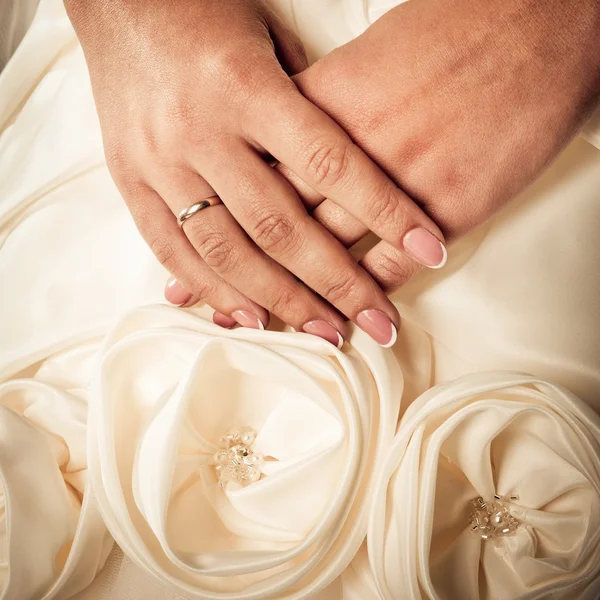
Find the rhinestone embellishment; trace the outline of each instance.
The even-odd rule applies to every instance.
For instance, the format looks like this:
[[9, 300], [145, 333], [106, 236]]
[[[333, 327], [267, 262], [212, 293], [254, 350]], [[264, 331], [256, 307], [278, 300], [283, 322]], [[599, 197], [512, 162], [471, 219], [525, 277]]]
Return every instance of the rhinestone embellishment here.
[[[481, 497], [471, 500], [473, 511], [470, 515], [470, 528], [473, 533], [479, 536], [483, 540], [494, 539], [515, 533], [520, 523], [516, 518], [511, 515], [508, 509], [504, 504], [500, 496], [495, 495], [493, 501], [487, 502]], [[517, 499], [514, 495], [509, 499], [513, 501]]]
[[261, 475], [260, 467], [263, 461], [262, 455], [253, 451], [252, 446], [256, 439], [257, 433], [249, 427], [234, 428], [222, 437], [219, 444], [221, 448], [214, 456], [215, 469], [219, 480], [219, 485], [223, 487], [232, 482], [244, 487], [260, 479]]

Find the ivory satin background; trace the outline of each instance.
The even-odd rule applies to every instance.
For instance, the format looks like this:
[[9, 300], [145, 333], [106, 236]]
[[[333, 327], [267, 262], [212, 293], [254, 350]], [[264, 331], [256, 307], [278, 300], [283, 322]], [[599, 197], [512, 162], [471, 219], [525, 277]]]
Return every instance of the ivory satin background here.
[[[198, 318], [209, 313], [146, 306], [161, 302], [165, 274], [140, 238], [107, 172], [84, 59], [59, 0], [43, 0], [31, 30], [0, 79], [0, 425], [3, 431], [0, 465], [8, 522], [19, 527], [26, 546], [10, 554], [11, 573], [35, 559], [36, 570], [19, 580], [67, 598], [86, 586], [103, 564], [111, 545], [98, 511], [133, 562], [115, 545], [101, 574], [76, 598], [118, 600], [211, 597], [263, 597], [267, 578], [279, 583], [301, 570], [318, 550], [325, 556], [317, 568], [274, 597], [336, 599], [417, 598], [545, 598], [544, 581], [585, 600], [598, 598], [597, 578], [600, 520], [599, 427], [597, 414], [570, 394], [541, 380], [564, 385], [596, 411], [600, 410], [600, 243], [600, 150], [600, 139], [592, 121], [586, 139], [578, 137], [537, 183], [492, 221], [452, 247], [445, 269], [422, 274], [393, 297], [405, 321], [394, 352], [380, 349], [356, 331], [346, 357], [306, 334], [220, 330]], [[206, 456], [225, 428], [253, 422], [281, 469], [264, 480], [275, 482], [234, 498], [203, 497], [199, 490], [214, 490], [205, 474], [183, 495], [176, 493], [190, 475], [185, 458]], [[314, 59], [356, 35], [392, 3], [311, 0], [275, 4], [298, 30]], [[522, 530], [499, 546], [485, 545], [466, 535], [469, 499], [495, 493], [518, 493]], [[23, 470], [32, 474], [29, 491], [17, 487], [11, 460], [24, 452]], [[222, 553], [233, 550], [250, 552], [226, 579]], [[54, 580], [47, 553], [63, 547], [61, 580]], [[336, 577], [359, 546], [370, 513], [369, 540], [340, 578]], [[308, 554], [291, 555], [309, 531], [316, 539]], [[270, 570], [260, 572], [253, 553], [261, 548]], [[13, 575], [3, 583], [5, 598], [15, 598]], [[359, 399], [369, 396], [377, 410], [369, 415]], [[180, 422], [184, 412], [197, 430], [193, 436]], [[465, 379], [429, 391], [429, 387], [470, 373]], [[374, 504], [359, 501], [369, 489], [376, 491]], [[246, 546], [227, 535], [232, 530], [244, 533]], [[406, 415], [393, 442], [397, 412]], [[218, 364], [228, 385], [211, 376]], [[345, 510], [348, 516], [338, 532], [334, 523]], [[276, 382], [269, 373], [279, 370], [287, 377]], [[1, 557], [6, 557], [6, 537], [0, 537]], [[328, 355], [338, 356], [339, 368], [333, 370]], [[494, 371], [529, 372], [534, 378]], [[293, 490], [306, 494], [297, 506]], [[230, 412], [245, 422], [227, 422]], [[476, 583], [480, 564], [485, 585]], [[3, 436], [21, 430], [17, 441]], [[290, 509], [265, 511], [281, 503]], [[40, 555], [30, 554], [34, 539]], [[340, 489], [326, 485], [332, 476]]]

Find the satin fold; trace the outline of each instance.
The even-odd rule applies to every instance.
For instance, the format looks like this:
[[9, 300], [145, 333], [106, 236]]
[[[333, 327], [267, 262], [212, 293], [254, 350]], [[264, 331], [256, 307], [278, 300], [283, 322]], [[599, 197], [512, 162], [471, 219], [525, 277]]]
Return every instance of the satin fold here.
[[[598, 422], [600, 375], [600, 287], [598, 229], [600, 218], [600, 159], [597, 114], [538, 181], [497, 216], [451, 247], [445, 269], [421, 273], [392, 297], [403, 318], [395, 348], [385, 351], [355, 330], [341, 353], [320, 339], [294, 332], [226, 331], [211, 324], [208, 307], [183, 310], [158, 306], [167, 274], [140, 237], [106, 167], [85, 60], [60, 0], [42, 0], [35, 23], [0, 78], [0, 463], [4, 521], [0, 521], [0, 598], [102, 600], [188, 600], [192, 598], [313, 598], [317, 600], [441, 599], [542, 598], [549, 594], [569, 600], [598, 599]], [[313, 61], [358, 34], [395, 3], [384, 0], [278, 0], [273, 4], [299, 33]], [[245, 488], [218, 487], [212, 458], [222, 433], [239, 425], [257, 429], [256, 451], [266, 456], [261, 480]], [[496, 542], [478, 542], [468, 531], [470, 500], [495, 493], [519, 495], [509, 506], [521, 524], [516, 534]]]
[[[563, 388], [526, 375], [505, 372], [476, 373], [432, 388], [412, 403], [402, 419], [377, 483], [367, 539], [370, 560], [380, 594], [384, 599], [481, 600], [501, 598], [505, 600], [580, 597], [587, 587], [595, 585], [600, 573], [600, 417], [582, 401]], [[514, 534], [486, 540], [469, 530], [470, 500], [480, 497], [490, 503], [497, 495], [520, 524]]]
[[112, 539], [106, 530], [88, 480], [86, 446], [87, 397], [82, 390], [69, 389], [44, 380], [42, 371], [31, 379], [14, 379], [0, 384], [0, 479], [2, 486], [2, 520], [0, 528], [0, 599], [5, 600], [44, 600], [68, 598], [87, 587], [101, 569], [112, 547]]
[[[143, 568], [192, 598], [305, 598], [326, 588], [345, 569], [365, 538], [370, 486], [383, 454], [395, 432], [402, 394], [402, 377], [394, 357], [361, 332], [354, 333], [350, 352], [344, 354], [323, 340], [308, 335], [247, 330], [225, 331], [193, 314], [163, 307], [140, 308], [127, 316], [106, 336], [100, 356], [100, 370], [92, 394], [89, 426], [91, 471], [104, 520], [122, 549]], [[264, 452], [271, 462], [260, 480], [244, 488], [218, 485], [213, 457], [220, 437], [235, 427], [251, 427], [257, 431], [256, 450]]]

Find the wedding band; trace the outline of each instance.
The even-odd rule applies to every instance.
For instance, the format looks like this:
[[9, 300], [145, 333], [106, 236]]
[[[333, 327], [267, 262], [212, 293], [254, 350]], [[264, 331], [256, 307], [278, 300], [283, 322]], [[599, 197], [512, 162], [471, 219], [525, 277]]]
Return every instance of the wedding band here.
[[189, 207], [182, 210], [179, 214], [177, 220], [179, 227], [182, 227], [185, 221], [202, 210], [209, 207], [217, 205], [223, 203], [217, 195], [215, 195], [195, 203]]

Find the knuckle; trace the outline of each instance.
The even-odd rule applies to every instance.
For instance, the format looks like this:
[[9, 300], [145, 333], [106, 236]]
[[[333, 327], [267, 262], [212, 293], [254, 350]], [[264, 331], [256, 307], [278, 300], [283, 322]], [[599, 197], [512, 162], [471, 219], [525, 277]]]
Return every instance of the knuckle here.
[[194, 281], [190, 288], [190, 292], [200, 301], [208, 302], [213, 298], [215, 298], [215, 285], [204, 279], [202, 280]]
[[334, 186], [342, 181], [348, 169], [350, 148], [350, 141], [345, 143], [341, 142], [320, 139], [312, 143], [307, 149], [305, 154], [306, 158], [306, 169], [309, 176], [317, 185]]
[[269, 308], [272, 313], [282, 318], [288, 315], [295, 314], [294, 307], [298, 301], [298, 294], [291, 289], [282, 287], [283, 288], [278, 289], [276, 293], [271, 299]]
[[392, 255], [386, 252], [381, 252], [373, 260], [369, 270], [375, 277], [378, 283], [383, 285], [386, 289], [398, 287], [406, 282], [418, 271], [419, 267], [412, 261], [407, 260], [399, 253]]
[[397, 200], [394, 196], [392, 191], [387, 185], [384, 189], [373, 195], [366, 205], [367, 217], [373, 223], [387, 223], [397, 219], [399, 206]]
[[171, 161], [175, 158], [180, 160], [189, 153], [193, 151], [197, 152], [204, 151], [214, 140], [213, 133], [214, 129], [207, 120], [206, 116], [199, 106], [197, 101], [191, 97], [175, 98], [165, 109], [160, 131], [155, 139], [150, 138], [144, 139], [148, 154], [156, 156], [162, 156], [165, 162]]
[[291, 252], [297, 242], [297, 234], [295, 225], [287, 215], [271, 213], [265, 216], [259, 217], [256, 221], [253, 228], [252, 236], [255, 241], [263, 250], [269, 254], [275, 254], [279, 255]]
[[324, 283], [322, 295], [332, 304], [337, 304], [341, 301], [345, 300], [352, 292], [357, 282], [357, 274], [354, 272], [349, 272], [346, 270], [341, 272], [337, 272], [335, 277]]
[[208, 233], [204, 232], [202, 236], [197, 236], [194, 244], [199, 254], [207, 265], [213, 269], [219, 271], [227, 271], [230, 267], [234, 250], [232, 245], [221, 233], [213, 232]]
[[256, 84], [256, 69], [253, 68], [252, 57], [253, 52], [245, 52], [245, 58], [241, 58], [241, 52], [235, 49], [215, 52], [205, 66], [208, 71], [213, 74], [215, 82], [222, 93], [239, 97], [244, 97], [252, 91]]

